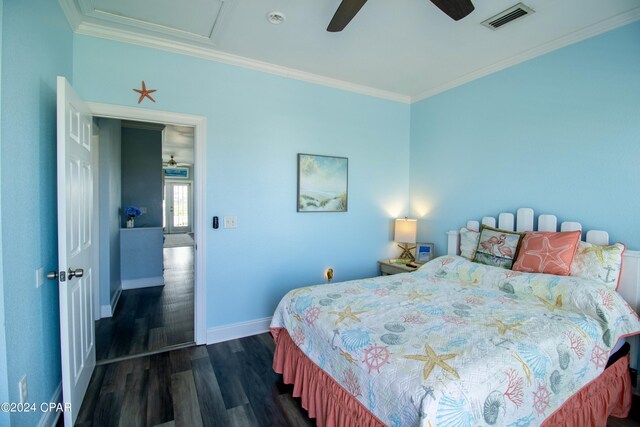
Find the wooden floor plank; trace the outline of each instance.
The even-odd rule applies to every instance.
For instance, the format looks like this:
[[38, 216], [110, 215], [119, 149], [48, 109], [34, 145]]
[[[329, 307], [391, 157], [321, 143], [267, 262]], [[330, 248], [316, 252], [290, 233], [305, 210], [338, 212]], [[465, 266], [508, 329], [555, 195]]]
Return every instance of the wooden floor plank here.
[[171, 387], [173, 395], [173, 406], [176, 425], [182, 426], [199, 427], [203, 426], [201, 413], [192, 371], [184, 371], [172, 374], [171, 379]]
[[148, 427], [163, 424], [174, 420], [173, 403], [173, 399], [171, 387], [171, 365], [169, 352], [150, 356], [147, 409], [146, 419]]
[[210, 427], [219, 426], [223, 427], [229, 424], [227, 417], [226, 408], [215, 373], [211, 365], [210, 358], [199, 358], [192, 361], [194, 379], [203, 422], [204, 426]]
[[127, 375], [125, 390], [120, 417], [119, 427], [146, 427], [148, 378], [149, 374], [149, 370], [135, 370]]
[[[222, 342], [212, 346], [207, 346], [211, 361], [212, 366], [217, 378], [226, 408], [229, 409], [250, 403], [242, 384], [240, 374], [244, 369], [239, 362], [238, 358], [234, 356], [227, 342]], [[237, 373], [233, 375], [228, 375], [232, 372]]]
[[255, 426], [259, 425], [258, 421], [256, 418], [250, 405], [246, 404], [232, 408], [227, 411], [229, 422], [228, 426], [235, 427], [242, 427]]

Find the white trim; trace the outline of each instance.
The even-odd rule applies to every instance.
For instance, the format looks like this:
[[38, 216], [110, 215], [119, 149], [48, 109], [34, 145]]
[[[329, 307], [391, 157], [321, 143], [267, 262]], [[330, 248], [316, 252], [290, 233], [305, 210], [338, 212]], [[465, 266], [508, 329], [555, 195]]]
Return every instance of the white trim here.
[[[45, 411], [42, 415], [38, 424], [37, 423], [37, 427], [55, 427], [60, 416], [62, 412], [58, 411]], [[52, 396], [47, 403], [62, 404], [62, 383], [59, 383]]]
[[542, 55], [569, 45], [603, 33], [633, 22], [640, 19], [640, 7], [638, 7], [564, 36], [556, 39], [549, 42], [472, 72], [422, 92], [414, 96], [411, 96], [410, 103], [416, 102], [449, 90], [488, 75]]
[[80, 13], [72, 0], [71, 1], [59, 0], [60, 6], [63, 12], [66, 17], [71, 30], [75, 32], [79, 26], [82, 22], [82, 17]]
[[194, 328], [196, 345], [205, 344], [207, 339], [206, 314], [207, 305], [206, 290], [206, 233], [207, 229], [206, 202], [206, 160], [207, 120], [205, 116], [200, 116], [117, 105], [87, 102], [87, 104], [94, 116], [111, 118], [163, 123], [194, 127], [194, 164], [193, 169], [194, 213], [195, 250], [194, 289]]
[[205, 59], [268, 73], [275, 75], [347, 91], [398, 102], [405, 103], [410, 103], [411, 99], [409, 95], [401, 94], [341, 80], [257, 60], [216, 50], [210, 47], [198, 46], [176, 40], [170, 40], [160, 37], [148, 35], [144, 35], [128, 30], [112, 28], [107, 26], [82, 21], [74, 31], [77, 34], [95, 37], [152, 48]]
[[112, 317], [115, 312], [117, 304], [119, 300], [122, 293], [122, 286], [120, 282], [116, 291], [112, 297], [110, 304], [106, 304], [101, 306], [101, 318], [105, 318]]
[[121, 281], [121, 285], [123, 290], [137, 289], [143, 288], [160, 286], [164, 286], [164, 280], [163, 276], [158, 276], [156, 277], [150, 277], [138, 279], [130, 279]]
[[267, 332], [271, 323], [271, 317], [261, 318], [249, 321], [241, 322], [210, 328], [207, 331], [207, 345], [239, 338], [241, 338]]

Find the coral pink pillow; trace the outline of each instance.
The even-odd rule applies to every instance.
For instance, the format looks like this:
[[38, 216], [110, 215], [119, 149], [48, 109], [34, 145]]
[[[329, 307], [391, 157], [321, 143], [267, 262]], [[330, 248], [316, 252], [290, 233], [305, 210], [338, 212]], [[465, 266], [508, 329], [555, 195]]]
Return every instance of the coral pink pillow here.
[[514, 270], [533, 273], [544, 273], [565, 276], [569, 275], [571, 266], [581, 235], [581, 231], [573, 231], [571, 232], [527, 232], [523, 238], [517, 259], [512, 268]]

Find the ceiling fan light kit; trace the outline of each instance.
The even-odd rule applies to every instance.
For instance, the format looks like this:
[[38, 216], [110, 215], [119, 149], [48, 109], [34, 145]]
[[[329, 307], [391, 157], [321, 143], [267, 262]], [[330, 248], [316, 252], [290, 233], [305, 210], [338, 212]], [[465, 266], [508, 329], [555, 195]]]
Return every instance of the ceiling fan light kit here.
[[[342, 0], [332, 19], [327, 28], [327, 32], [339, 32], [343, 30], [361, 9], [368, 0]], [[474, 6], [471, 0], [431, 0], [431, 2], [452, 19], [457, 21], [467, 16], [474, 10]]]
[[267, 19], [271, 24], [278, 25], [282, 24], [286, 19], [286, 17], [282, 12], [276, 11], [272, 11], [267, 14]]

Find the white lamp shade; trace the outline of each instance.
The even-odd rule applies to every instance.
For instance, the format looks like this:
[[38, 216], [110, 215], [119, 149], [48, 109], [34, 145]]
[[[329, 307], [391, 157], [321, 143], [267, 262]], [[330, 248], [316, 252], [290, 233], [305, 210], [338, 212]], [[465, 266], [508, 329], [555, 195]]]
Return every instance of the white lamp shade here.
[[401, 243], [409, 243], [413, 244], [416, 243], [417, 225], [417, 220], [404, 218], [405, 219], [395, 219], [395, 226], [394, 241]]

